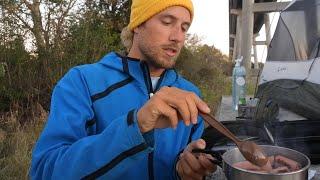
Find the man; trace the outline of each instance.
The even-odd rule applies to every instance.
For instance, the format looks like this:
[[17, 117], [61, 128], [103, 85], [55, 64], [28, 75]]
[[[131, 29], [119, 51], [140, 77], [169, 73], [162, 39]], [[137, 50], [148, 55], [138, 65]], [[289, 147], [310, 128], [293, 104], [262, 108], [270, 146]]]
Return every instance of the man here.
[[[205, 149], [205, 142], [200, 138], [203, 131], [203, 120], [197, 116], [199, 111], [210, 113], [208, 106], [198, 97], [199, 91], [195, 86], [180, 76], [172, 69], [176, 59], [184, 43], [186, 33], [191, 23], [193, 15], [193, 8], [191, 0], [133, 0], [129, 25], [123, 34], [124, 43], [128, 46], [129, 52], [127, 57], [123, 57], [113, 52], [108, 54], [97, 63], [73, 68], [60, 80], [53, 92], [49, 119], [33, 151], [31, 174], [32, 179], [161, 179], [201, 179], [216, 168], [209, 160], [210, 156], [203, 154], [192, 154], [192, 148]], [[127, 36], [129, 31], [133, 36]]]

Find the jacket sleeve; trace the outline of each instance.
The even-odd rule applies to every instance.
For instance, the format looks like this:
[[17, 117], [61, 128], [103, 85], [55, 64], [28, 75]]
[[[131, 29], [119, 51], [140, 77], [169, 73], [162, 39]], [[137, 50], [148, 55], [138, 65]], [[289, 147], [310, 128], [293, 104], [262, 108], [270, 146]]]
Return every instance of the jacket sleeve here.
[[79, 69], [71, 69], [61, 80], [54, 89], [51, 101], [51, 108], [47, 123], [40, 137], [33, 150], [32, 161], [30, 175], [32, 179], [94, 179], [103, 175], [110, 179], [114, 179], [114, 176], [118, 176], [125, 172], [136, 161], [142, 158], [152, 150], [146, 143], [138, 127], [136, 119], [136, 111], [133, 110], [119, 117], [115, 120], [100, 134], [88, 136], [86, 129], [86, 122], [94, 118], [91, 99], [84, 79]]

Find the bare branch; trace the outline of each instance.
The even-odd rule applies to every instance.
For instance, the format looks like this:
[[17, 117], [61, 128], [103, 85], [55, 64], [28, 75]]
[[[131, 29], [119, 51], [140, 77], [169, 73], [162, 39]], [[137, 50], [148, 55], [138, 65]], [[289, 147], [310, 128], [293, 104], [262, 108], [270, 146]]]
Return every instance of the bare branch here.
[[25, 28], [30, 29], [28, 30], [33, 31], [33, 28], [19, 15], [17, 14], [19, 13], [13, 13], [13, 15], [17, 18], [24, 24]]
[[46, 44], [47, 47], [49, 47], [50, 43], [49, 33], [51, 28], [51, 14], [53, 10], [53, 8], [51, 8], [48, 4], [48, 10], [49, 8], [47, 16], [47, 22], [44, 32], [44, 37]]
[[68, 14], [71, 9], [72, 8], [73, 8], [76, 2], [76, 0], [70, 0], [65, 10], [64, 11], [62, 7], [61, 6], [61, 11], [63, 12], [59, 18], [58, 19], [57, 27], [56, 32], [59, 33], [61, 27], [64, 22], [65, 18]]
[[26, 0], [21, 0], [21, 2], [25, 4], [27, 7], [27, 8], [31, 10], [32, 8], [32, 4]]

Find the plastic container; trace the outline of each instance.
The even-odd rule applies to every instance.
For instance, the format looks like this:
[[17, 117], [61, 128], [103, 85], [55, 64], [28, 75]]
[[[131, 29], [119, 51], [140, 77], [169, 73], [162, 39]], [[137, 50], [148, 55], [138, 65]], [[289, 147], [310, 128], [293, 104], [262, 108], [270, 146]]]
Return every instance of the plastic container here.
[[233, 67], [232, 80], [232, 107], [234, 111], [237, 111], [238, 109], [238, 104], [245, 105], [246, 103], [246, 82], [245, 77], [246, 79], [246, 71], [243, 65], [242, 67], [241, 64], [243, 57], [242, 57], [238, 59], [236, 59], [236, 63], [234, 69]]

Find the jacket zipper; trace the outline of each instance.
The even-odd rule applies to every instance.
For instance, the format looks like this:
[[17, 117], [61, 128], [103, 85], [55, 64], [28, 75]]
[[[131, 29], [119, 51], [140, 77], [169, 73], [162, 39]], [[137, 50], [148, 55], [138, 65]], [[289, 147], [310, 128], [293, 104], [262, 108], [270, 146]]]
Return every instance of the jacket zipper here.
[[[147, 88], [148, 96], [149, 100], [154, 94], [154, 93], [160, 89], [160, 86], [162, 82], [166, 71], [163, 71], [156, 85], [156, 87], [154, 90], [153, 88], [150, 73], [150, 71], [148, 65], [144, 62], [140, 62], [142, 63], [141, 66], [143, 72], [144, 80], [145, 78], [145, 83]], [[150, 152], [148, 156], [148, 170], [149, 180], [154, 180], [154, 174], [153, 159], [154, 153], [152, 152]]]
[[161, 76], [160, 74], [160, 79], [158, 81], [155, 89], [153, 89], [150, 73], [149, 67], [148, 66], [145, 62], [141, 62], [142, 64], [141, 66], [143, 73], [145, 81], [145, 82], [147, 89], [149, 100], [154, 94], [154, 93], [160, 89], [160, 86], [163, 80], [164, 76], [166, 72], [166, 70], [162, 72]]

